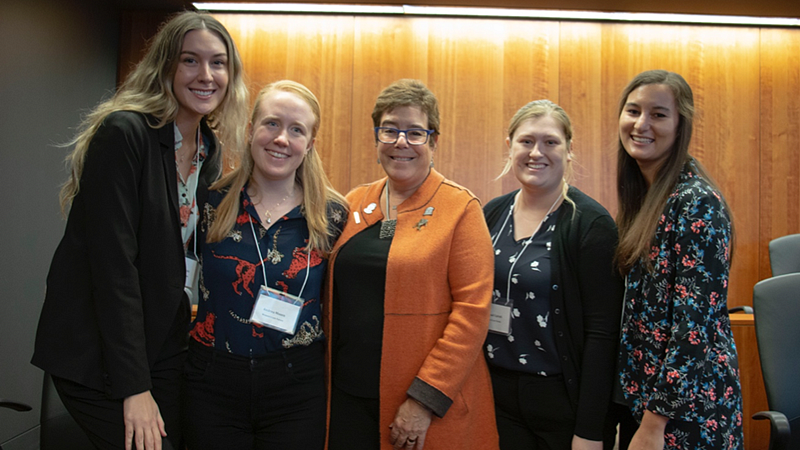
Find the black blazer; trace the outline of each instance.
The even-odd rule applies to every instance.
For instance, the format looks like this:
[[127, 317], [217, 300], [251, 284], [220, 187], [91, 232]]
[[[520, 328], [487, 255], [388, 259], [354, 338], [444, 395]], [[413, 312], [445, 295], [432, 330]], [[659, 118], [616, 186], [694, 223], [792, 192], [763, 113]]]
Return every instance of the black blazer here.
[[[180, 229], [173, 122], [155, 130], [148, 123], [157, 124], [155, 117], [127, 111], [108, 114], [89, 144], [80, 181], [80, 190], [71, 207], [64, 236], [55, 252], [47, 279], [47, 291], [38, 327], [32, 363], [52, 374], [104, 392], [111, 398], [122, 398], [151, 389], [150, 370], [159, 357], [165, 342], [185, 339], [182, 334], [187, 332], [190, 305], [183, 291], [185, 267]], [[201, 128], [204, 136], [213, 138], [199, 178], [198, 201], [202, 212], [209, 184], [219, 176], [219, 165], [213, 155], [218, 149], [213, 133], [203, 121]], [[186, 326], [174, 326], [179, 315], [187, 319]]]

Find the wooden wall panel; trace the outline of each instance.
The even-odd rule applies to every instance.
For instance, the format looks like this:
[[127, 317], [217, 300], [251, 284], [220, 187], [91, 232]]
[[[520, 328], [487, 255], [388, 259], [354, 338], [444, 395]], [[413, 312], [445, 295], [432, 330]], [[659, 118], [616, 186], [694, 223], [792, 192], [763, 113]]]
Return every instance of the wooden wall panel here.
[[[513, 113], [527, 101], [557, 95], [557, 54], [558, 24], [546, 22], [534, 28], [527, 22], [456, 19], [417, 18], [412, 19], [356, 18], [353, 84], [360, 87], [353, 94], [353, 133], [352, 186], [385, 176], [377, 165], [371, 128], [371, 112], [378, 93], [390, 83], [401, 78], [416, 78], [422, 80], [436, 94], [440, 104], [441, 134], [435, 157], [436, 168], [446, 176], [467, 187], [485, 201], [513, 188], [516, 184], [513, 180], [493, 181], [501, 170], [506, 157], [504, 141], [507, 123]], [[363, 161], [357, 156], [357, 147], [365, 150]]]
[[766, 29], [761, 32], [761, 142], [761, 177], [760, 220], [760, 243], [762, 251], [759, 263], [761, 280], [772, 275], [766, 245], [770, 240], [788, 234], [800, 233], [800, 33], [796, 30]]
[[315, 146], [322, 159], [326, 172], [335, 188], [346, 193], [350, 186], [350, 165], [351, 103], [353, 95], [352, 71], [353, 61], [353, 17], [345, 16], [325, 17], [319, 16], [265, 15], [220, 14], [215, 15], [229, 30], [240, 52], [251, 89], [251, 102], [262, 87], [276, 80], [290, 79], [304, 84], [317, 96], [321, 104], [321, 126]]
[[616, 211], [616, 146], [615, 107], [614, 94], [608, 97], [608, 89], [604, 88], [602, 41], [604, 26], [596, 23], [561, 23], [559, 90], [560, 104], [570, 116], [573, 128], [574, 177], [573, 184], [587, 194], [602, 204], [614, 215]]
[[488, 169], [489, 182], [486, 195], [479, 195], [484, 202], [504, 193], [519, 188], [519, 183], [512, 174], [506, 175], [502, 180], [494, 181], [504, 166], [509, 154], [505, 143], [511, 118], [524, 105], [533, 100], [546, 99], [559, 103], [560, 75], [560, 27], [559, 22], [503, 21], [503, 77], [502, 110], [497, 112], [500, 123], [492, 125], [492, 138], [486, 150], [484, 163]]

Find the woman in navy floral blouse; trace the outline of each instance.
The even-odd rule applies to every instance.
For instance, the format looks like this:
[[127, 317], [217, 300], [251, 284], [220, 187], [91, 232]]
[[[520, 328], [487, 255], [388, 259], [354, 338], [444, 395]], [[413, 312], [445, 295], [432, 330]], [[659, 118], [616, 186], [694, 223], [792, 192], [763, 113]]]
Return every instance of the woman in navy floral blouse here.
[[206, 238], [202, 253], [201, 298], [191, 336], [187, 367], [186, 424], [189, 449], [322, 449], [325, 437], [326, 406], [320, 296], [327, 255], [347, 216], [343, 198], [331, 187], [314, 144], [320, 124], [320, 106], [314, 95], [304, 86], [292, 81], [278, 81], [267, 86], [257, 96], [249, 130], [249, 148], [242, 155], [240, 166], [212, 187], [200, 230]]
[[618, 185], [619, 210], [617, 219], [620, 241], [617, 251], [617, 261], [623, 274], [627, 276], [618, 366], [622, 397], [639, 425], [630, 442], [630, 449], [743, 449], [742, 420], [742, 403], [737, 356], [726, 305], [733, 231], [728, 207], [719, 190], [701, 165], [688, 152], [693, 122], [693, 94], [687, 82], [678, 74], [657, 70], [640, 73], [628, 84], [621, 97], [619, 117]]

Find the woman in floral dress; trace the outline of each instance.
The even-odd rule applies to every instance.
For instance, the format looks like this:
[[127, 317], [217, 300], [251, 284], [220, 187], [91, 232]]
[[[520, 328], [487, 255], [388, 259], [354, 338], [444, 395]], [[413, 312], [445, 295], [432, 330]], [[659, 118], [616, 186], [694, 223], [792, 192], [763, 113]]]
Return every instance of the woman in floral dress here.
[[727, 291], [733, 239], [733, 228], [728, 207], [718, 188], [702, 166], [688, 153], [694, 112], [692, 90], [679, 74], [657, 70], [638, 74], [622, 92], [619, 114], [618, 188], [619, 210], [617, 219], [620, 241], [617, 251], [617, 263], [627, 279], [618, 365], [622, 391], [615, 397], [627, 405], [638, 426], [629, 445], [633, 449], [743, 449], [742, 420], [742, 403], [737, 354], [728, 318]]

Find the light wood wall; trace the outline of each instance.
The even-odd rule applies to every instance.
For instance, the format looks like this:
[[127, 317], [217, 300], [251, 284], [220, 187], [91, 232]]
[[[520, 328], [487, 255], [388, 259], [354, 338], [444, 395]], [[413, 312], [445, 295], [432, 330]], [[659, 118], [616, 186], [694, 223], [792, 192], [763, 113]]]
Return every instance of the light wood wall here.
[[[254, 92], [271, 81], [287, 78], [306, 84], [319, 98], [324, 109], [318, 147], [332, 182], [341, 192], [383, 176], [372, 139], [370, 114], [377, 94], [387, 85], [398, 78], [418, 78], [427, 84], [440, 101], [442, 132], [435, 158], [438, 171], [469, 188], [485, 202], [516, 187], [515, 179], [494, 180], [504, 164], [506, 127], [514, 112], [530, 100], [548, 98], [561, 105], [573, 119], [577, 177], [573, 183], [616, 213], [615, 164], [619, 92], [632, 77], [643, 70], [659, 68], [681, 73], [693, 88], [697, 112], [692, 152], [715, 176], [733, 211], [737, 235], [729, 301], [730, 306], [751, 304], [752, 285], [770, 275], [767, 244], [770, 239], [800, 230], [800, 30], [727, 27], [445, 18], [216, 14], [234, 35]], [[753, 422], [748, 415], [766, 407], [752, 330], [736, 331], [749, 373], [743, 377], [746, 410], [745, 431], [750, 449], [767, 448], [767, 424]]]

